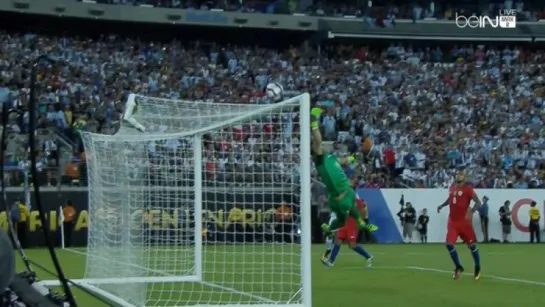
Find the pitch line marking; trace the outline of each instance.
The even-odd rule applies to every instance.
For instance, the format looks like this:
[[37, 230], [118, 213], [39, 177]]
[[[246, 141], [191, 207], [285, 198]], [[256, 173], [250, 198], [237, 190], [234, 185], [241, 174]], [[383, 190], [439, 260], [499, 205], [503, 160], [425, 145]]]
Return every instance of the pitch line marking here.
[[[425, 256], [434, 257], [440, 255], [445, 255], [449, 253], [447, 251], [443, 252], [438, 251], [422, 252], [406, 252], [402, 253], [388, 252], [382, 252], [380, 251], [376, 252], [372, 252], [372, 246], [369, 250], [372, 255], [385, 256], [393, 256], [397, 257], [412, 256]], [[512, 252], [487, 252], [481, 253], [481, 255], [498, 256], [505, 256], [520, 255], [525, 253], [521, 252], [514, 251]], [[352, 253], [348, 254], [343, 254], [343, 257], [348, 256], [360, 257], [359, 255]], [[323, 255], [323, 252], [317, 253], [319, 252], [313, 252], [313, 255]]]
[[[454, 273], [451, 271], [439, 269], [423, 267], [413, 266], [373, 266], [367, 270], [408, 270], [415, 271], [430, 272], [448, 274]], [[522, 279], [505, 277], [501, 276], [493, 275], [482, 275], [483, 278], [485, 278], [503, 281], [514, 283], [526, 284], [545, 287], [545, 282], [541, 282]], [[361, 266], [340, 266], [336, 268], [340, 268], [339, 269], [343, 268], [350, 269], [366, 269], [363, 265]], [[472, 273], [464, 273], [464, 275], [472, 276]]]
[[[508, 282], [519, 283], [535, 285], [540, 286], [545, 286], [545, 282], [541, 282], [522, 279], [504, 277], [500, 276], [492, 275], [482, 275], [482, 277], [492, 279], [504, 281]], [[439, 269], [422, 267], [414, 266], [407, 266], [406, 269], [419, 271], [423, 271], [441, 273], [445, 273], [452, 274], [452, 271], [443, 270]], [[470, 273], [466, 273], [463, 275], [473, 275]]]
[[[408, 270], [419, 271], [440, 273], [447, 274], [452, 274], [452, 271], [445, 270], [425, 267], [413, 266], [375, 266], [369, 269], [390, 270]], [[501, 276], [491, 275], [482, 275], [482, 277], [497, 280], [515, 283], [527, 284], [545, 287], [545, 282], [541, 282], [522, 279], [505, 277]], [[86, 255], [85, 253], [72, 249], [67, 249], [67, 251], [77, 254], [82, 255]], [[357, 268], [364, 268], [357, 266], [351, 266], [347, 267], [340, 267], [343, 268], [348, 268], [352, 269]], [[473, 275], [470, 273], [466, 273], [463, 275]], [[498, 253], [490, 253], [491, 255], [494, 254], [498, 255]]]

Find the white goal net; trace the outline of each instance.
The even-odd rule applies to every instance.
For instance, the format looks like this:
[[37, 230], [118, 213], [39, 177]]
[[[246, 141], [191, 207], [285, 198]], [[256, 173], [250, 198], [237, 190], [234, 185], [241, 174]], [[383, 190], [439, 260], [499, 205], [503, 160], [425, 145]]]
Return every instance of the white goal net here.
[[87, 261], [84, 278], [78, 282], [85, 287], [123, 306], [234, 306], [249, 305], [310, 306], [310, 156], [309, 95], [305, 94], [277, 104], [262, 105], [225, 104], [171, 100], [131, 95], [127, 104], [124, 127], [115, 135], [84, 134], [83, 138], [88, 160], [90, 228], [88, 236]]

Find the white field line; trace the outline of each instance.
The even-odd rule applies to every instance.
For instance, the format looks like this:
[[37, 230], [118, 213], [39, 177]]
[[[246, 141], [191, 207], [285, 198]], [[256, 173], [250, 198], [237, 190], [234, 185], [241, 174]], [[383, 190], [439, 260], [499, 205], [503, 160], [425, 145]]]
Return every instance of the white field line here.
[[[375, 256], [382, 256], [400, 258], [408, 256], [415, 256], [434, 257], [444, 255], [448, 255], [446, 248], [444, 252], [440, 251], [420, 252], [406, 252], [402, 253], [398, 252], [373, 252], [373, 246], [366, 247], [365, 246], [366, 250], [371, 254]], [[521, 255], [526, 254], [522, 251], [502, 252], [482, 252], [481, 250], [480, 254], [490, 256], [508, 256]], [[342, 257], [351, 256], [358, 257], [362, 257], [357, 254], [347, 252]], [[349, 250], [348, 246], [342, 246], [341, 251]], [[321, 256], [324, 252], [314, 252], [313, 255], [317, 255]], [[325, 246], [324, 249], [325, 252]]]
[[[379, 270], [407, 270], [429, 272], [447, 274], [452, 275], [453, 273], [452, 271], [433, 268], [413, 266], [373, 266], [370, 270], [378, 269]], [[545, 286], [545, 282], [541, 282], [523, 279], [505, 277], [501, 276], [493, 275], [488, 275], [480, 275], [484, 278], [514, 283], [527, 284], [539, 286]], [[343, 268], [352, 269], [363, 268], [363, 266], [349, 266], [345, 267], [340, 265], [338, 268]], [[472, 276], [472, 273], [464, 273], [464, 275]]]
[[[445, 274], [453, 275], [453, 271], [425, 267], [411, 266], [374, 266], [367, 270], [394, 270], [398, 271], [407, 270], [438, 273]], [[545, 287], [545, 282], [541, 282], [516, 278], [512, 278], [494, 275], [488, 275], [484, 274], [480, 276], [487, 279], [490, 279], [508, 282], [514, 283], [534, 285], [537, 286]], [[331, 269], [351, 269], [349, 270], [358, 269], [366, 269], [363, 264], [362, 266], [337, 266]], [[472, 276], [472, 273], [464, 273], [464, 275]]]
[[[452, 271], [426, 267], [412, 266], [375, 266], [370, 269], [389, 270], [407, 270], [431, 272], [446, 274], [452, 274]], [[530, 280], [515, 278], [493, 275], [482, 275], [482, 277], [507, 282], [532, 285], [545, 287], [545, 282], [534, 281]], [[393, 256], [400, 257], [415, 255], [416, 256], [434, 256], [446, 254], [446, 250], [445, 253], [437, 252], [418, 252], [398, 253], [378, 252], [373, 255]], [[495, 252], [483, 253], [484, 255], [497, 256], [511, 255], [524, 254], [521, 252], [517, 252]], [[78, 250], [70, 249], [66, 249], [66, 251], [80, 255], [85, 256], [87, 255], [85, 253]], [[354, 266], [340, 266], [336, 268], [356, 269], [364, 267]], [[351, 253], [347, 253], [341, 257], [349, 256], [356, 257], [362, 257]], [[248, 269], [243, 272], [252, 273], [253, 269]], [[321, 253], [313, 253], [313, 255], [321, 255]], [[470, 272], [463, 275], [472, 275]]]
[[[379, 252], [373, 253], [371, 248], [367, 250], [372, 254], [375, 255], [393, 256], [397, 257], [414, 256], [425, 256], [434, 257], [442, 255], [447, 255], [448, 252], [445, 248], [445, 252], [436, 251], [428, 252], [407, 252], [403, 253], [393, 252]], [[481, 252], [480, 255], [499, 256], [504, 256], [521, 255], [525, 253], [517, 251], [511, 252]], [[360, 256], [356, 254], [352, 254], [352, 256]]]
[[[528, 284], [539, 286], [545, 286], [545, 282], [541, 282], [522, 279], [505, 277], [493, 275], [482, 275], [482, 277], [490, 279], [498, 280], [503, 281], [515, 283]], [[412, 270], [432, 272], [448, 274], [452, 274], [454, 272], [445, 270], [423, 267], [409, 266], [405, 268], [411, 270]], [[466, 275], [471, 275], [473, 274], [468, 273], [463, 274]]]

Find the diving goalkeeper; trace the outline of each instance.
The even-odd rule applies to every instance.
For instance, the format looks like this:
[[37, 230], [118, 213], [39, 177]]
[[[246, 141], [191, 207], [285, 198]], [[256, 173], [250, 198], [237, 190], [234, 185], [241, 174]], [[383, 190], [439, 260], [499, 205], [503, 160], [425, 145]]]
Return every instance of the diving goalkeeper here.
[[350, 182], [340, 164], [345, 164], [344, 158], [338, 159], [334, 154], [324, 154], [322, 146], [322, 137], [319, 128], [319, 123], [320, 117], [323, 111], [316, 107], [311, 109], [311, 125], [313, 141], [312, 144], [312, 154], [316, 169], [322, 182], [326, 187], [328, 194], [328, 205], [332, 212], [335, 213], [336, 218], [328, 224], [322, 224], [322, 230], [326, 236], [330, 236], [333, 232], [344, 226], [350, 216], [356, 221], [358, 229], [365, 229], [372, 232], [378, 230], [377, 226], [370, 224], [364, 222], [356, 205], [356, 196], [354, 191], [351, 187]]

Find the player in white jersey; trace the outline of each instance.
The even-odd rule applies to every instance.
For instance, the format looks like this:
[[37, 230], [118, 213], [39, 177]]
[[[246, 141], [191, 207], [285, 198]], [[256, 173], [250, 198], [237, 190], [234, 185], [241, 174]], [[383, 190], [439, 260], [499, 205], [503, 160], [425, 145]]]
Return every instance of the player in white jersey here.
[[[326, 250], [323, 256], [323, 259], [328, 259], [329, 256], [334, 246], [334, 238], [335, 234], [332, 234], [326, 237]], [[329, 225], [331, 225], [333, 221], [337, 219], [337, 217], [335, 213], [333, 212], [330, 213]]]

